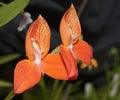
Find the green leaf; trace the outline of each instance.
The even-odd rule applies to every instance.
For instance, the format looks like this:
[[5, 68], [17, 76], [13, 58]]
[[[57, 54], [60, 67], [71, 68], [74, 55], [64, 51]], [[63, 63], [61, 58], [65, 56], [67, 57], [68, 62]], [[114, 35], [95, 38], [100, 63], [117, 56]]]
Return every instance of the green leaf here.
[[0, 6], [0, 27], [1, 27], [7, 23], [15, 17], [26, 7], [29, 2], [29, 0], [15, 0], [10, 3], [5, 5]]
[[62, 81], [62, 82], [58, 87], [57, 92], [56, 90], [56, 94], [53, 95], [55, 95], [54, 100], [60, 100], [62, 95], [63, 95], [63, 91], [66, 81]]
[[10, 55], [0, 56], [0, 65], [7, 63], [20, 57], [22, 55], [18, 54], [8, 54]]
[[44, 92], [48, 90], [47, 89], [45, 82], [43, 78], [42, 77], [39, 83], [39, 85]]
[[[75, 82], [74, 85], [72, 85], [71, 93], [75, 93], [79, 91], [81, 88], [82, 80], [79, 80]], [[78, 89], [78, 87], [79, 87], [79, 88]]]
[[46, 95], [48, 95], [48, 90], [47, 85], [44, 79], [42, 77], [41, 79], [38, 85], [39, 85], [39, 87], [40, 91], [41, 91], [39, 95], [41, 95], [41, 99], [44, 100], [48, 100], [49, 98], [50, 97]]
[[63, 89], [65, 85], [66, 81], [54, 80], [54, 82], [52, 86], [51, 95], [50, 94], [51, 99], [49, 100], [60, 100], [60, 98], [62, 94]]
[[0, 80], [0, 87], [12, 87], [12, 84], [11, 83], [6, 81]]

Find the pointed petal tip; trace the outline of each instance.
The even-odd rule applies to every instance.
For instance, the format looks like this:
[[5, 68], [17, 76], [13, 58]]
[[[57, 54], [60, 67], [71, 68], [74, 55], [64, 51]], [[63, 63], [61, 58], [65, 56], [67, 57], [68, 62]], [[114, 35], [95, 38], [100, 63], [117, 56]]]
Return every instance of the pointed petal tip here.
[[40, 13], [38, 17], [42, 17], [42, 15]]
[[14, 94], [20, 94], [24, 92], [25, 91], [21, 91], [14, 88], [14, 92], [13, 90]]
[[41, 14], [39, 14], [38, 18], [42, 18], [43, 20], [43, 18]]
[[74, 8], [74, 6], [72, 2], [70, 7], [73, 8]]
[[41, 20], [45, 20], [43, 16], [40, 14], [39, 14], [36, 20], [43, 21]]

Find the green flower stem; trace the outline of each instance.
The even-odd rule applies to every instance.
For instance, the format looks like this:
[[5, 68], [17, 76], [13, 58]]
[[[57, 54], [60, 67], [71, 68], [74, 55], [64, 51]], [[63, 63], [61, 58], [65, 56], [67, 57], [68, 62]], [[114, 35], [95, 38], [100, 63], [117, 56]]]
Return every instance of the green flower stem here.
[[5, 99], [6, 100], [11, 100], [15, 95], [12, 89], [11, 91]]

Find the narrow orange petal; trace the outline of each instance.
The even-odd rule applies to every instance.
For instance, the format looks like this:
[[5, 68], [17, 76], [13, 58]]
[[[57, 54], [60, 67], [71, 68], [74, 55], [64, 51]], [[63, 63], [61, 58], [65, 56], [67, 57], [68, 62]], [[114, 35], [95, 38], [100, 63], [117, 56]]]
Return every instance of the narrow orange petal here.
[[23, 60], [19, 62], [18, 63], [16, 66], [14, 73], [14, 93], [16, 94], [21, 93], [31, 88], [38, 83], [41, 77], [41, 73], [39, 67], [38, 67], [33, 63], [28, 60]]
[[91, 64], [92, 56], [92, 49], [90, 45], [86, 42], [82, 40], [80, 40], [75, 44], [74, 45], [73, 50], [77, 56], [79, 60], [83, 61], [85, 64], [90, 65]]
[[47, 23], [44, 18], [40, 15], [39, 16], [34, 22], [33, 22], [29, 28], [29, 29], [26, 35], [26, 45], [25, 43], [26, 49], [26, 53], [29, 59], [33, 61], [34, 59], [34, 50], [33, 45], [31, 39], [34, 39], [35, 42], [38, 46], [41, 51], [45, 51], [42, 53], [42, 58], [45, 57], [49, 50], [50, 46], [50, 29]]
[[76, 11], [72, 3], [70, 7], [67, 11], [66, 11], [61, 20], [60, 27], [60, 33], [62, 41], [65, 46], [68, 46], [71, 42], [72, 39], [71, 35], [77, 36], [76, 39], [78, 40], [79, 35], [80, 37], [81, 32], [81, 28], [78, 16], [77, 15]]
[[71, 80], [73, 80], [77, 78], [78, 74], [78, 72], [76, 60], [71, 53], [70, 49], [62, 45], [60, 45], [60, 52], [66, 66], [68, 73], [70, 81]]
[[66, 80], [68, 80], [68, 73], [66, 68], [59, 54], [48, 54], [42, 61], [41, 63], [43, 67], [45, 73], [49, 76], [55, 79]]

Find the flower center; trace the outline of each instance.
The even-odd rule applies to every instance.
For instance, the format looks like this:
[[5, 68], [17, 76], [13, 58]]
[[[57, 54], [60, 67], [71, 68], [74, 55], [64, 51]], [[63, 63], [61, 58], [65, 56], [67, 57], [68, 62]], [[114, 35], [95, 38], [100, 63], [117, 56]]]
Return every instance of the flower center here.
[[43, 51], [39, 49], [39, 47], [33, 38], [31, 38], [32, 44], [33, 45], [35, 58], [34, 62], [40, 69], [43, 76], [44, 74], [44, 70], [42, 66], [41, 65], [41, 56], [43, 52]]

